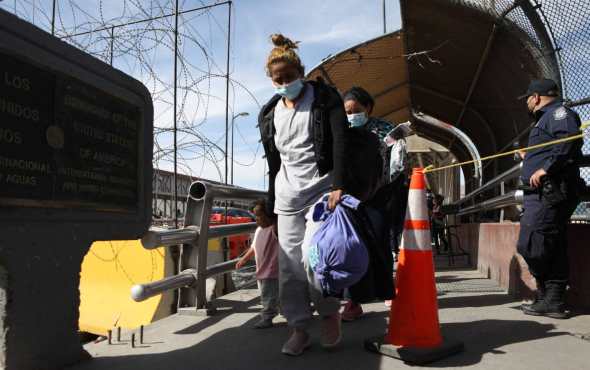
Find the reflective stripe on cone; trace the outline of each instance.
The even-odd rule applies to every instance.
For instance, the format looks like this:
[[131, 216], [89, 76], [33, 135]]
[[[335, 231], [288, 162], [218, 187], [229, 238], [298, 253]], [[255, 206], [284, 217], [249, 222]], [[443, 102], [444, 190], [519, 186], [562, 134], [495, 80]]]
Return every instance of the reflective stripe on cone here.
[[414, 169], [411, 179], [408, 201], [408, 207], [396, 273], [396, 297], [392, 304], [389, 317], [389, 326], [386, 341], [390, 344], [398, 346], [423, 347], [429, 348], [441, 345], [442, 341], [439, 324], [433, 257], [431, 245], [430, 224], [427, 210], [423, 169]]

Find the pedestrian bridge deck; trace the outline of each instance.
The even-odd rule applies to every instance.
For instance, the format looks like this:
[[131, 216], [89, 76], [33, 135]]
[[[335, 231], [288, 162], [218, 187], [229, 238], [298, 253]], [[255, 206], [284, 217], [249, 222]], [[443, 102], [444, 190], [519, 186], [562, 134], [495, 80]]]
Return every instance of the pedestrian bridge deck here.
[[[280, 353], [281, 345], [288, 335], [287, 325], [281, 318], [275, 328], [263, 330], [251, 329], [260, 307], [257, 289], [246, 289], [235, 292], [216, 301], [220, 312], [213, 317], [197, 316], [171, 316], [146, 327], [144, 344], [132, 349], [129, 341], [131, 332], [123, 332], [122, 342], [89, 344], [85, 348], [95, 359], [70, 368], [74, 370], [107, 369], [111, 370], [136, 369], [146, 370], [167, 369], [189, 370], [198, 369], [255, 369], [259, 370], [294, 369], [318, 370], [357, 369], [371, 370], [404, 368], [408, 366], [399, 361], [367, 352], [363, 348], [363, 339], [385, 332], [388, 310], [381, 302], [364, 306], [367, 315], [354, 323], [343, 323], [343, 341], [336, 350], [326, 351], [319, 346], [319, 328], [316, 321], [312, 327], [313, 347], [301, 357], [291, 358]], [[587, 369], [590, 342], [583, 339], [584, 333], [590, 333], [590, 315], [579, 315], [565, 321], [524, 316], [518, 308], [520, 302], [515, 301], [490, 280], [473, 270], [446, 270], [437, 273], [437, 286], [439, 293], [439, 315], [444, 335], [463, 340], [466, 347], [465, 352], [435, 363], [429, 367], [484, 369]]]

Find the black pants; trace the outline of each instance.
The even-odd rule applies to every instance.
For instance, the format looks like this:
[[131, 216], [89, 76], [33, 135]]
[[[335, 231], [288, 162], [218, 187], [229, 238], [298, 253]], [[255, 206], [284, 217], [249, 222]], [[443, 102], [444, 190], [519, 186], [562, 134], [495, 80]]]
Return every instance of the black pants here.
[[521, 227], [517, 245], [517, 249], [527, 263], [531, 274], [537, 279], [543, 281], [551, 281], [567, 283], [569, 274], [569, 264], [567, 250], [567, 226], [570, 218], [578, 203], [578, 198], [568, 199], [556, 206], [550, 207], [544, 204], [538, 194], [530, 194], [524, 196], [524, 213], [520, 222]]
[[445, 237], [444, 228], [444, 223], [442, 220], [433, 218], [431, 221], [431, 225], [432, 239], [434, 243], [437, 254], [440, 253], [440, 243], [442, 240], [444, 252], [448, 250], [448, 243]]
[[392, 199], [391, 214], [391, 231], [390, 229], [392, 248], [396, 255], [399, 251], [399, 243], [401, 234], [402, 234], [404, 225], [409, 191], [407, 182], [407, 178], [404, 174], [400, 174], [392, 183], [392, 190], [394, 194]]

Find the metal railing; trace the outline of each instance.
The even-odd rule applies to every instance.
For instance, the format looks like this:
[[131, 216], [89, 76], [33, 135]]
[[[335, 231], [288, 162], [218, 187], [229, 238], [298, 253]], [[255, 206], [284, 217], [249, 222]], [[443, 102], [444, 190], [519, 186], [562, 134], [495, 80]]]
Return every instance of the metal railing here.
[[455, 205], [459, 205], [464, 203], [478, 195], [499, 185], [503, 182], [516, 178], [520, 175], [520, 171], [522, 167], [522, 162], [513, 167], [492, 179], [454, 203]]
[[[444, 213], [459, 216], [478, 212], [495, 210], [522, 204], [523, 198], [523, 192], [519, 190], [512, 191], [505, 193], [504, 188], [505, 182], [516, 178], [521, 174], [522, 162], [495, 177], [459, 200], [442, 208]], [[501, 195], [484, 200], [476, 203], [476, 196], [497, 187], [501, 187]], [[584, 191], [582, 191], [580, 200], [583, 202], [590, 200], [590, 186]], [[590, 156], [583, 156], [579, 166], [583, 167], [590, 164]], [[585, 220], [590, 217], [583, 215], [576, 218], [574, 214], [571, 220]]]
[[180, 289], [178, 306], [179, 312], [187, 312], [205, 309], [209, 312], [212, 308], [206, 297], [206, 279], [234, 270], [237, 259], [211, 265], [207, 264], [208, 246], [208, 239], [225, 238], [230, 236], [254, 232], [256, 228], [256, 223], [234, 224], [218, 226], [209, 226], [210, 215], [214, 200], [253, 201], [266, 197], [267, 193], [259, 191], [224, 185], [215, 184], [205, 181], [198, 181], [191, 184], [187, 200], [187, 209], [184, 221], [185, 228], [179, 229], [169, 229], [153, 228], [148, 231], [141, 240], [144, 248], [149, 249], [178, 245], [182, 245], [179, 267], [180, 274], [145, 284], [134, 285], [131, 289], [131, 297], [136, 301], [141, 301], [173, 289]]
[[515, 205], [522, 204], [524, 194], [522, 190], [516, 190], [481, 202], [477, 204], [465, 207], [459, 208], [455, 214], [460, 216], [473, 213], [483, 211], [487, 211], [499, 209]]

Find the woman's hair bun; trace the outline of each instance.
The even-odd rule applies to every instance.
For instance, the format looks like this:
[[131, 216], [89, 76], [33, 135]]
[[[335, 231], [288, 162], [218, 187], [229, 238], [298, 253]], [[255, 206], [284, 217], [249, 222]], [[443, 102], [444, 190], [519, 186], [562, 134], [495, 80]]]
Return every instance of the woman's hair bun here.
[[293, 49], [297, 49], [298, 47], [298, 43], [300, 42], [294, 42], [288, 38], [281, 34], [274, 34], [272, 35], [271, 36], [271, 40], [274, 46], [277, 47], [282, 48], [286, 50]]

